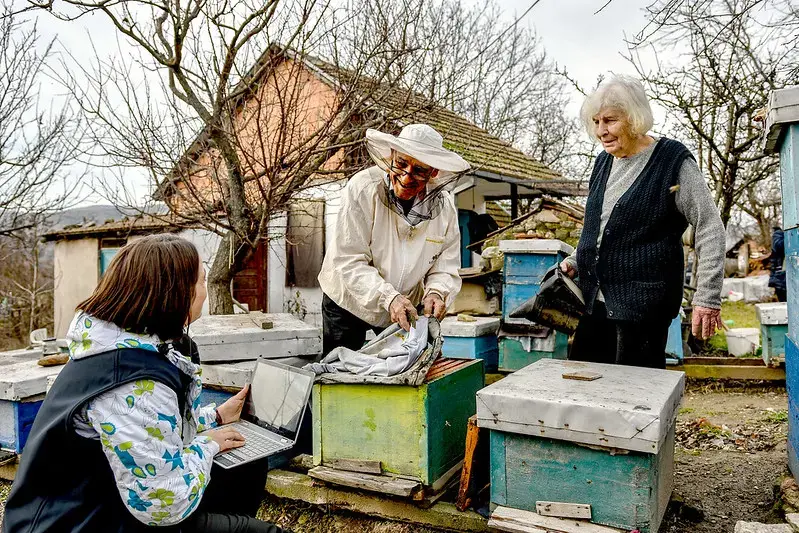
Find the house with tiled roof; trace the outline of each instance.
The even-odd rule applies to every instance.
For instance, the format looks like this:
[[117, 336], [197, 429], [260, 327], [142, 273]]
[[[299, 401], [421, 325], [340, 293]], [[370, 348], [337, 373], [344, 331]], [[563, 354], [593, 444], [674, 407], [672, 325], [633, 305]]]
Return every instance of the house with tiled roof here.
[[[496, 214], [499, 200], [509, 208], [499, 222], [501, 226], [518, 215], [518, 198], [546, 195], [557, 197], [584, 195], [585, 191], [577, 183], [567, 180], [555, 171], [452, 111], [429, 101], [411, 91], [393, 88], [382, 92], [374, 107], [403, 105], [409, 109], [407, 116], [393, 122], [390, 132], [396, 134], [407, 123], [428, 123], [443, 135], [445, 147], [459, 153], [473, 168], [460, 178], [453, 189], [458, 209], [463, 243], [462, 266], [471, 266], [474, 256], [466, 248], [475, 234], [471, 226], [483, 216]], [[305, 190], [296, 210], [292, 208], [271, 218], [269, 226], [281, 229], [254, 253], [246, 267], [233, 281], [233, 297], [251, 310], [274, 312], [292, 311], [312, 322], [321, 322], [321, 293], [316, 282], [330, 228], [337, 214], [340, 192], [349, 176], [342, 176], [342, 180]], [[205, 262], [210, 266], [219, 240], [212, 228], [189, 223], [180, 216], [151, 216], [134, 218], [88, 227], [67, 228], [47, 235], [46, 239], [56, 242], [56, 264], [69, 264], [79, 249], [83, 257], [83, 274], [70, 268], [61, 272], [56, 289], [56, 333], [60, 333], [71, 314], [70, 309], [90, 293], [108, 261], [122, 244], [141, 235], [166, 231], [178, 232], [201, 244]], [[316, 59], [272, 47], [259, 59], [250, 74], [260, 71], [258, 66], [267, 60], [275, 62], [274, 54], [280, 54], [279, 60], [292, 65], [287, 71], [303, 76], [303, 93], [314, 99], [332, 98], [350, 76], [348, 72]], [[165, 178], [157, 194], [168, 203], [190, 172], [180, 172]], [[189, 166], [205, 154], [204, 132], [200, 132], [180, 163]], [[363, 161], [357, 162], [362, 168], [371, 165], [362, 149]], [[85, 269], [97, 268], [97, 276], [86, 276]]]

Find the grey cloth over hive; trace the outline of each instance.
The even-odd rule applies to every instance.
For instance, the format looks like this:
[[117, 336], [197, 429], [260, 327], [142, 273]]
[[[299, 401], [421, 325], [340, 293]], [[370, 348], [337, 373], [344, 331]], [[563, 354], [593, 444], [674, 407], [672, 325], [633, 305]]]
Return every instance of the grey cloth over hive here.
[[440, 323], [434, 318], [420, 317], [411, 332], [406, 333], [396, 324], [387, 328], [358, 352], [342, 347], [335, 348], [321, 362], [308, 364], [304, 368], [312, 371], [317, 374], [316, 381], [326, 383], [365, 383], [407, 385], [420, 385], [424, 380], [429, 369], [441, 352], [442, 341], [440, 333]]

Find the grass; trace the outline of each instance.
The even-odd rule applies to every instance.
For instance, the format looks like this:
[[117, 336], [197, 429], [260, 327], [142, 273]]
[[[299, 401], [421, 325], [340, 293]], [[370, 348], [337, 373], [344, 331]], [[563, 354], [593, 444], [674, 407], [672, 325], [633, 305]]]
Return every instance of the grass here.
[[788, 422], [788, 414], [787, 410], [777, 410], [775, 411], [769, 411], [765, 418], [766, 421], [772, 423], [783, 423]]
[[[730, 328], [740, 328], [759, 327], [754, 304], [748, 304], [742, 301], [736, 302], [722, 302], [722, 320], [726, 321], [730, 320], [734, 321]], [[710, 348], [714, 350], [726, 352], [728, 348], [725, 335], [722, 330], [709, 339], [708, 343]]]

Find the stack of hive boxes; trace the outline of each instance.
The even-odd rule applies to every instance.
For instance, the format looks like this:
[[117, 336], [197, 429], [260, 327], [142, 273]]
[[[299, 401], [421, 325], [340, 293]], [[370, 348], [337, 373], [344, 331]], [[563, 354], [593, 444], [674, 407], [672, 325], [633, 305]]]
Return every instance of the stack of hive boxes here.
[[524, 319], [510, 319], [509, 314], [519, 306], [538, 293], [542, 279], [548, 270], [559, 263], [571, 253], [574, 248], [559, 240], [551, 239], [500, 240], [500, 250], [504, 253], [502, 321], [502, 327], [499, 334], [499, 350], [498, 367], [501, 372], [513, 372], [543, 358], [558, 359], [566, 359], [568, 344], [568, 335], [542, 327]]
[[799, 476], [799, 345], [799, 260], [799, 85], [775, 91], [771, 95], [765, 121], [765, 152], [770, 153], [778, 153], [780, 157], [780, 169], [782, 192], [783, 225], [785, 240], [787, 291], [787, 321], [788, 333], [785, 339], [786, 379], [789, 401], [789, 425], [788, 446], [789, 466], [795, 478]]

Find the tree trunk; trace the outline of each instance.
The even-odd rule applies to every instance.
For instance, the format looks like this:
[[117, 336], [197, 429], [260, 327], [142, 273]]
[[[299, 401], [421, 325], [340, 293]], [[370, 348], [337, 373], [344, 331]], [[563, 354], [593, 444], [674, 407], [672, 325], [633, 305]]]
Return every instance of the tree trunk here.
[[29, 336], [34, 329], [36, 320], [36, 309], [38, 289], [38, 261], [39, 257], [38, 248], [38, 243], [33, 250], [33, 261], [32, 284], [30, 296], [30, 311], [28, 332]]
[[208, 278], [209, 309], [210, 315], [217, 315], [234, 314], [234, 309], [233, 298], [231, 292], [231, 281], [235, 273], [231, 268], [231, 244], [236, 235], [230, 230], [221, 240], [214, 259]]

